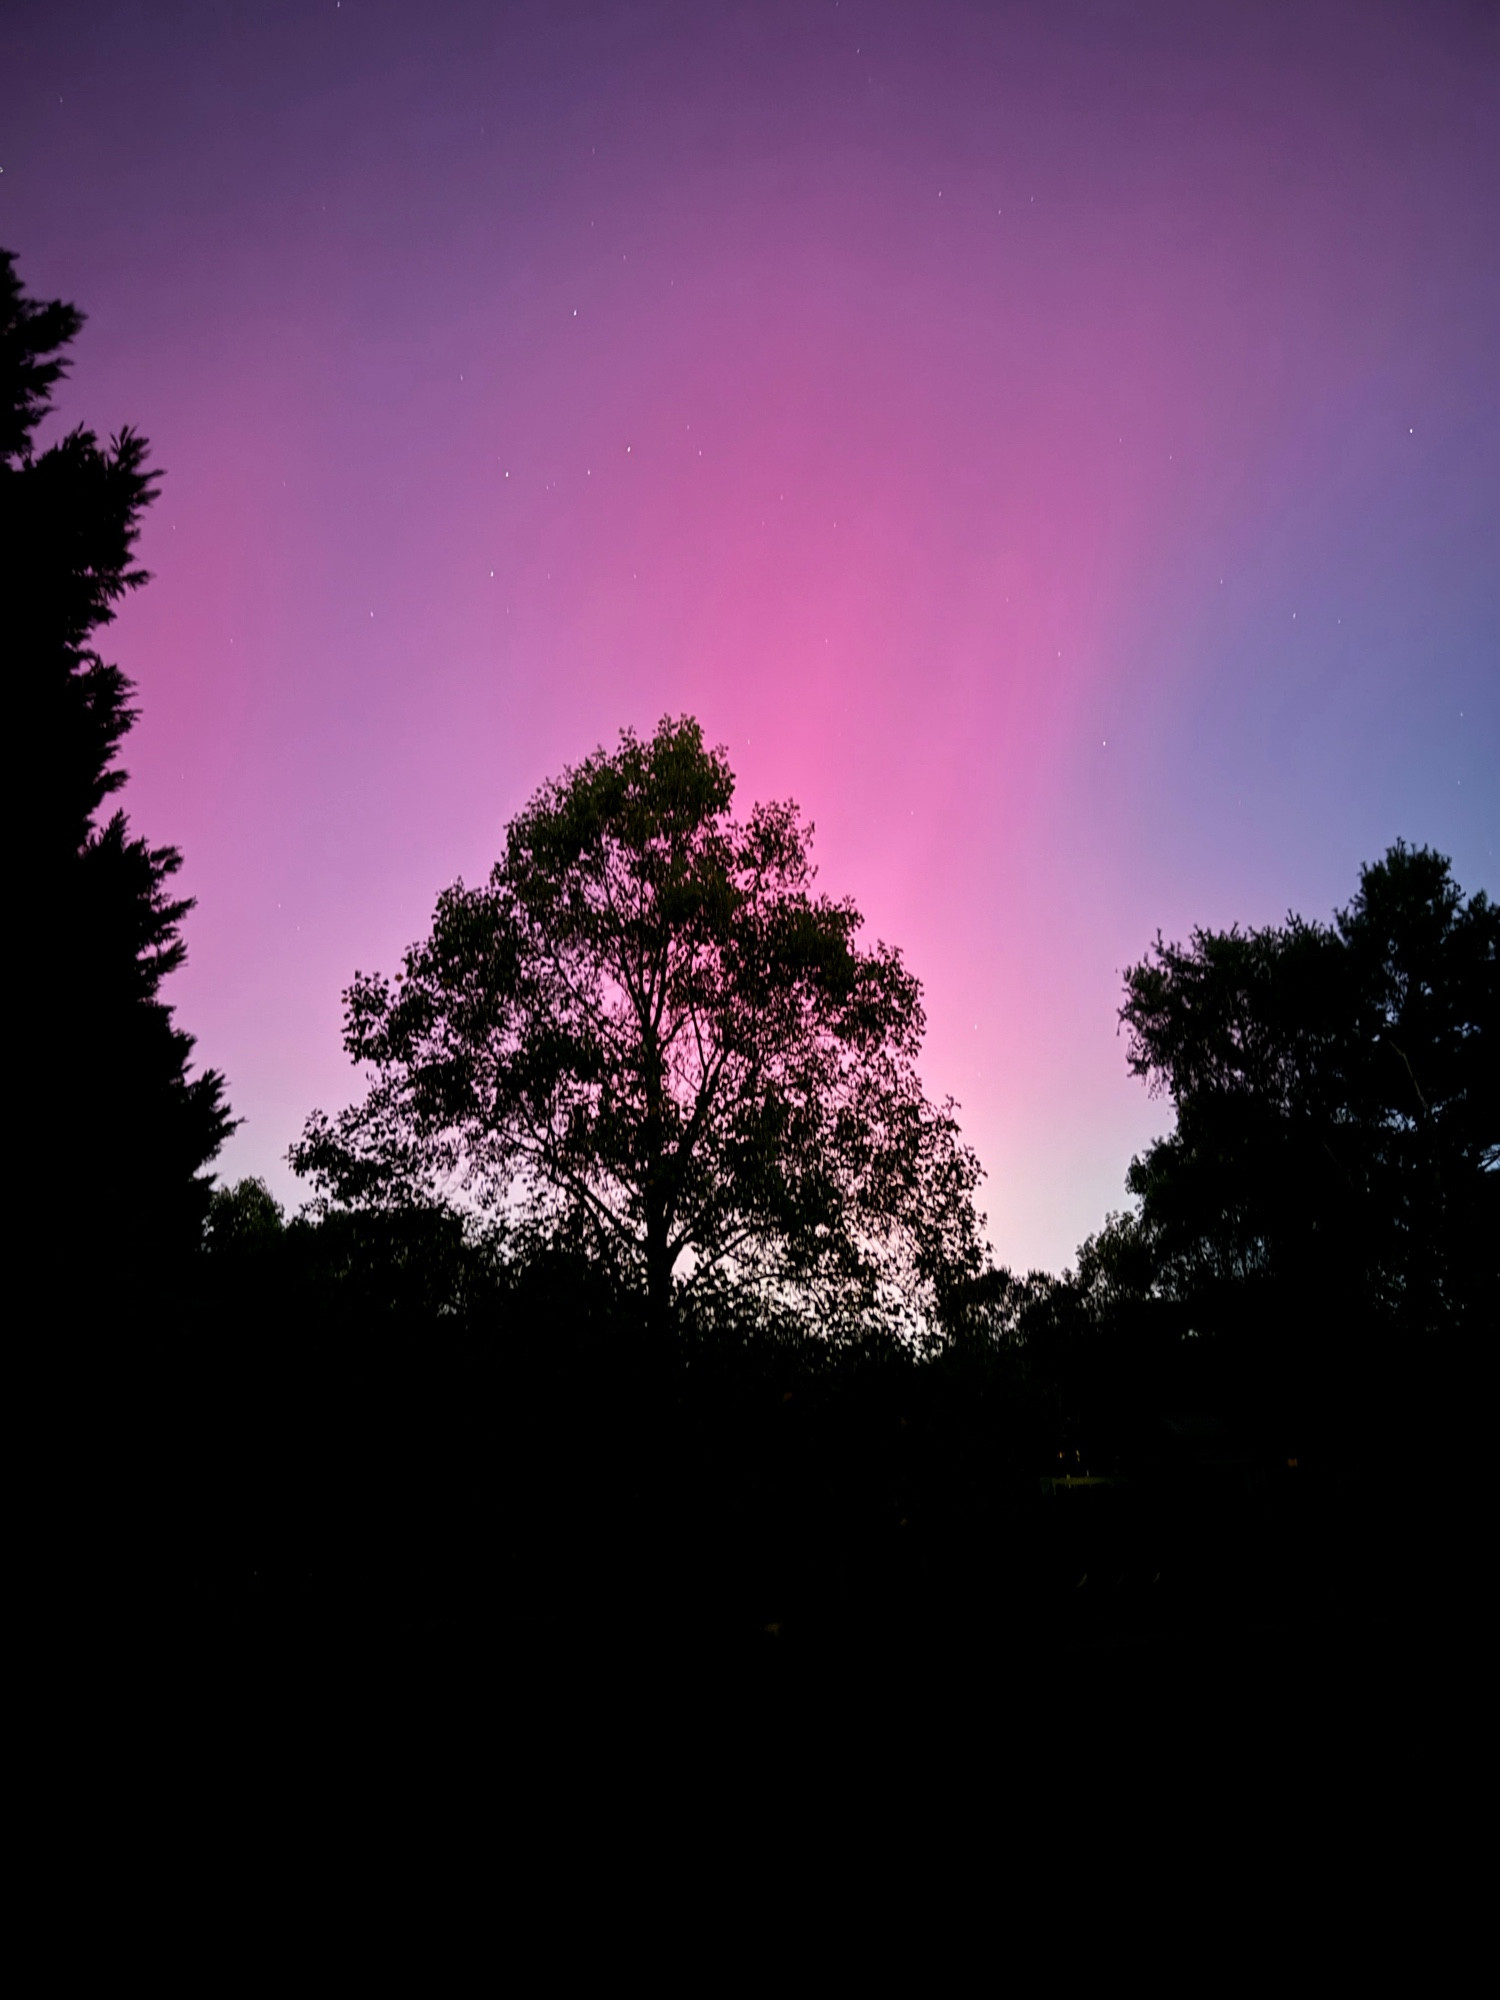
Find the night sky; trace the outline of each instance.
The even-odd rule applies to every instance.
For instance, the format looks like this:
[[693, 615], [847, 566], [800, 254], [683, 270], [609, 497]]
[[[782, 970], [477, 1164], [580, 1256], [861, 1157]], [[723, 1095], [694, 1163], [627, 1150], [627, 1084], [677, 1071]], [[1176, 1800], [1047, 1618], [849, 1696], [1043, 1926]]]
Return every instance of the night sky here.
[[89, 315], [53, 424], [143, 429], [167, 475], [141, 544], [153, 576], [104, 641], [140, 689], [124, 802], [137, 832], [184, 849], [190, 961], [167, 991], [245, 1121], [219, 1165], [300, 1197], [283, 1155], [309, 1110], [357, 1094], [340, 1045], [340, 989], [426, 932], [439, 888], [486, 874], [507, 821], [544, 780], [629, 726], [690, 710], [729, 752], [742, 799], [793, 796], [816, 825], [822, 887], [854, 899], [925, 983], [928, 1090], [953, 1096], [987, 1170], [988, 1231], [1003, 1262], [1059, 1268], [1122, 1195], [1128, 1157], [1170, 1118], [1128, 1074], [1117, 1022], [1122, 970], [1162, 931], [1328, 915], [1397, 836], [1450, 853], [1463, 888], [1500, 890], [1500, 506], [1500, 8], [1435, 0], [1195, 0], [540, 6], [335, 0], [117, 6], [7, 3], [0, 32], [0, 235], [32, 296], [70, 298]]

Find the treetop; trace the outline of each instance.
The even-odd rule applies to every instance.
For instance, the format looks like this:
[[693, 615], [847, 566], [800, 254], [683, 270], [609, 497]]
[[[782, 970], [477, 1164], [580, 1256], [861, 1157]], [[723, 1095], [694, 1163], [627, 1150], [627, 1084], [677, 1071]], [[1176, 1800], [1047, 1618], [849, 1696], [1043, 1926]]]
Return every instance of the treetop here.
[[38, 301], [25, 296], [16, 272], [14, 253], [0, 249], [0, 386], [0, 459], [24, 458], [30, 455], [32, 434], [50, 408], [53, 388], [70, 367], [70, 360], [61, 352], [76, 336], [85, 320], [77, 308], [60, 300]]
[[919, 985], [892, 947], [859, 948], [856, 906], [813, 892], [810, 831], [791, 802], [759, 805], [737, 822], [727, 752], [706, 747], [696, 719], [667, 717], [644, 740], [632, 730], [543, 786], [507, 830], [504, 852], [481, 889], [456, 883], [439, 897], [430, 937], [408, 950], [397, 982], [359, 974], [346, 993], [346, 1047], [375, 1073], [368, 1097], [333, 1123], [315, 1116], [292, 1159], [337, 1201], [360, 1204], [442, 1198], [461, 1189], [489, 1213], [521, 1211], [543, 1235], [591, 1239], [599, 1254], [639, 1273], [659, 1319], [676, 1287], [705, 1295], [729, 1277], [766, 1299], [816, 1295], [845, 1318], [896, 1291], [927, 1300], [979, 1254], [971, 1196], [979, 1170], [947, 1107], [928, 1104], [914, 1071], [924, 1026]]

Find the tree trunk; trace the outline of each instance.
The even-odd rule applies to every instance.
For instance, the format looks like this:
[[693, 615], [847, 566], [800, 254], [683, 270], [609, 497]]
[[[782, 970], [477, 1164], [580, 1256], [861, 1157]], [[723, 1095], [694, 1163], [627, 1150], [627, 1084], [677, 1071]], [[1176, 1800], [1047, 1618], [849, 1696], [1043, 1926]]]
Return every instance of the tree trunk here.
[[673, 1327], [672, 1290], [672, 1265], [668, 1247], [668, 1229], [665, 1214], [650, 1213], [647, 1219], [647, 1295], [648, 1323], [653, 1340], [664, 1350], [669, 1346]]
[[644, 1187], [645, 1202], [648, 1330], [653, 1344], [664, 1357], [670, 1349], [672, 1332], [672, 1259], [669, 1247], [670, 1223], [666, 1190], [668, 1174], [665, 1153], [665, 1067], [649, 1011], [642, 1015], [643, 1067], [646, 1086], [646, 1116], [643, 1134], [648, 1165]]

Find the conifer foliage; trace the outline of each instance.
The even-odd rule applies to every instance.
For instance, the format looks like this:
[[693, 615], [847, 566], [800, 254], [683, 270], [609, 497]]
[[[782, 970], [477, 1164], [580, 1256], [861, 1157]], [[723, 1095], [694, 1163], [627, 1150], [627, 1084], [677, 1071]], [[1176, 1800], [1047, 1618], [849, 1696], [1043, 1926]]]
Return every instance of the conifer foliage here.
[[192, 1249], [201, 1233], [212, 1181], [203, 1172], [232, 1128], [219, 1073], [187, 1074], [193, 1038], [175, 1025], [159, 988], [186, 954], [180, 927], [192, 901], [170, 894], [181, 855], [132, 835], [123, 812], [102, 810], [127, 779], [116, 755], [135, 719], [130, 682], [91, 643], [122, 597], [148, 579], [132, 559], [142, 513], [155, 494], [145, 440], [127, 427], [102, 447], [94, 433], [79, 427], [43, 451], [35, 443], [83, 316], [69, 303], [33, 301], [22, 292], [12, 253], [0, 251], [0, 628], [17, 724], [21, 819], [30, 855], [20, 879], [29, 977], [27, 1053], [18, 1078], [33, 1249], [53, 1249], [52, 1295], [128, 1304]]

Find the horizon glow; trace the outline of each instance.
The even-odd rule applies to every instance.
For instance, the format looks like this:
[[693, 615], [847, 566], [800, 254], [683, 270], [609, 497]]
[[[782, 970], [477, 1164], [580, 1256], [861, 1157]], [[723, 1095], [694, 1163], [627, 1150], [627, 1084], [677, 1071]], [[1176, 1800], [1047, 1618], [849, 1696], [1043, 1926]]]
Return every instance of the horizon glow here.
[[1500, 286], [1500, 55], [1494, 16], [1462, 4], [950, 4], [435, 6], [331, 0], [182, 15], [111, 5], [10, 8], [0, 71], [0, 232], [32, 297], [67, 297], [89, 316], [46, 437], [74, 423], [142, 429], [165, 476], [139, 551], [154, 578], [101, 640], [139, 689], [122, 802], [138, 832], [183, 848], [189, 960], [167, 993], [244, 1121], [218, 1165], [301, 1199], [283, 1156], [308, 1112], [358, 1093], [340, 1045], [340, 995], [355, 970], [392, 969], [448, 882], [487, 874], [509, 818], [564, 765], [684, 711], [729, 752], [741, 802], [792, 797], [815, 824], [821, 887], [854, 900], [924, 982], [929, 1092], [953, 1098], [989, 1175], [981, 1200], [1002, 1262], [1058, 1269], [1122, 1199], [1128, 1158], [1171, 1118], [1128, 1074], [1117, 1022], [1122, 973], [1163, 932], [1328, 916], [1397, 836], [1447, 852], [1465, 892], [1497, 891]]

